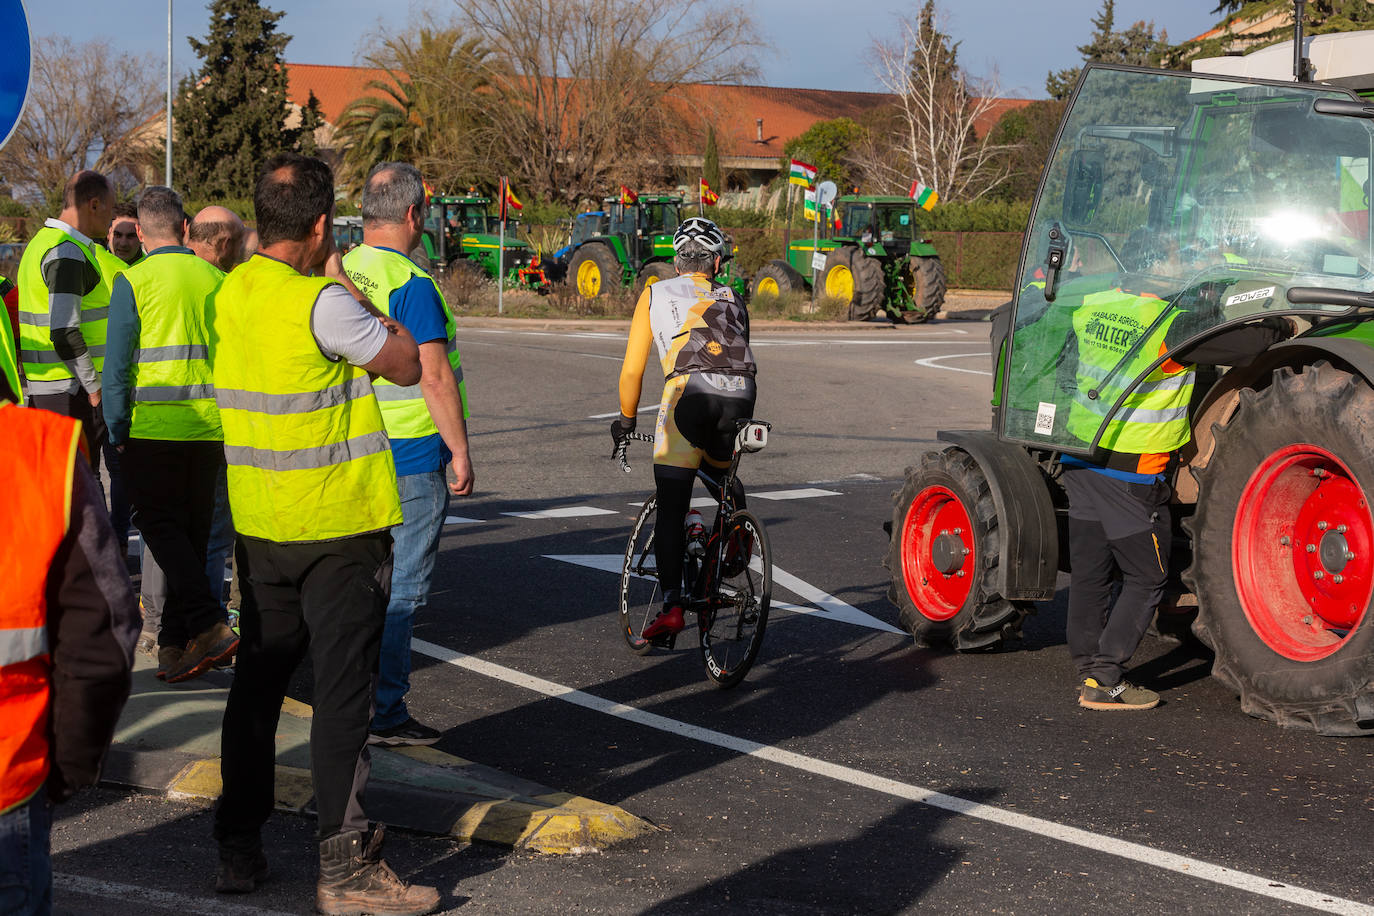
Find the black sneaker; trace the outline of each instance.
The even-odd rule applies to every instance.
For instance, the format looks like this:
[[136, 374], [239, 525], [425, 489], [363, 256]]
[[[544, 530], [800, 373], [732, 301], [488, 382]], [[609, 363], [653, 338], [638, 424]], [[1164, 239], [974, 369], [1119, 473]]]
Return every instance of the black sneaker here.
[[1111, 687], [1102, 686], [1092, 677], [1085, 679], [1080, 692], [1080, 706], [1091, 709], [1114, 710], [1145, 710], [1154, 708], [1160, 703], [1160, 697], [1156, 692], [1135, 686], [1124, 680]]
[[441, 736], [440, 732], [421, 723], [411, 717], [404, 722], [388, 729], [369, 729], [368, 744], [383, 747], [416, 746], [426, 746], [435, 744]]

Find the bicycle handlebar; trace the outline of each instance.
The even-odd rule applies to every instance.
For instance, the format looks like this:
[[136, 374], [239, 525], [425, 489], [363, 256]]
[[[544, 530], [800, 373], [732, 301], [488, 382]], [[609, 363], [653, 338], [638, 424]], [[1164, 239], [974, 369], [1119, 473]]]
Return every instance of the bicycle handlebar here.
[[627, 461], [626, 455], [630, 441], [643, 441], [652, 442], [655, 436], [636, 432], [631, 432], [624, 437], [615, 448], [613, 458], [618, 462], [621, 469], [624, 473], [631, 473], [631, 468]]

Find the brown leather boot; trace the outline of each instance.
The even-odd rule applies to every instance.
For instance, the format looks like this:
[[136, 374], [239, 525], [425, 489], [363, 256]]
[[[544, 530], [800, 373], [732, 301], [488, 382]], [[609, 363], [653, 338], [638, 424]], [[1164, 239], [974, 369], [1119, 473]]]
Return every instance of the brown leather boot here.
[[320, 843], [320, 874], [317, 886], [317, 911], [328, 916], [359, 916], [364, 913], [382, 916], [422, 916], [435, 910], [439, 903], [439, 892], [433, 887], [406, 885], [380, 856], [384, 825], [378, 824], [364, 849], [361, 831], [345, 831], [328, 838]]

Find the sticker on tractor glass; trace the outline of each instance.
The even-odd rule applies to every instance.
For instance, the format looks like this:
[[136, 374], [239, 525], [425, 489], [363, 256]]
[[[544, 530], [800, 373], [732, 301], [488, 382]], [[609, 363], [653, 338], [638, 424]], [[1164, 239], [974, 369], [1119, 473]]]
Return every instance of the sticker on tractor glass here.
[[1034, 428], [1034, 434], [1046, 436], [1052, 435], [1057, 407], [1054, 403], [1044, 402], [1039, 402]]
[[905, 226], [909, 225], [910, 221], [910, 215], [905, 213], [899, 215], [899, 219], [900, 225]]
[[1225, 307], [1261, 300], [1272, 298], [1276, 290], [1275, 286], [1268, 287], [1254, 290], [1229, 297], [1224, 303]]

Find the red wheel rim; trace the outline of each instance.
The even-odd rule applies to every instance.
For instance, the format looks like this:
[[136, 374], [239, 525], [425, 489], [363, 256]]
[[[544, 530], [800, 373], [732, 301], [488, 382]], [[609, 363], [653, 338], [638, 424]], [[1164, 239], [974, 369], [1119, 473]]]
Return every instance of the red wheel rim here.
[[1337, 652], [1363, 621], [1374, 589], [1374, 525], [1364, 491], [1347, 466], [1326, 449], [1310, 444], [1294, 444], [1274, 452], [1261, 461], [1241, 495], [1233, 531], [1232, 556], [1236, 584], [1243, 611], [1257, 635], [1276, 654], [1298, 661], [1316, 661]]
[[906, 515], [901, 534], [901, 566], [907, 590], [919, 612], [930, 620], [943, 621], [952, 618], [964, 607], [976, 580], [976, 547], [969, 514], [957, 494], [943, 486], [930, 486], [918, 493]]

